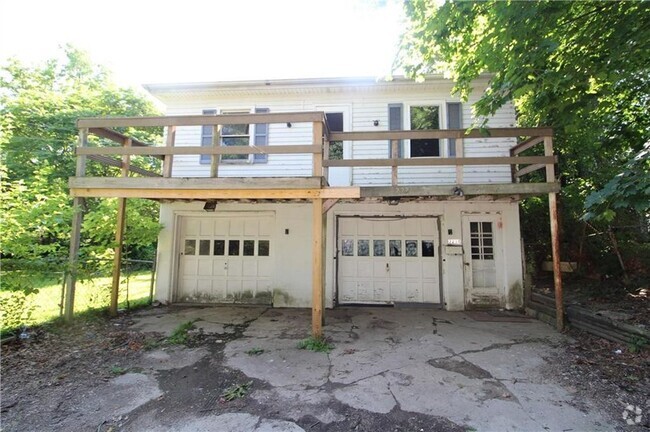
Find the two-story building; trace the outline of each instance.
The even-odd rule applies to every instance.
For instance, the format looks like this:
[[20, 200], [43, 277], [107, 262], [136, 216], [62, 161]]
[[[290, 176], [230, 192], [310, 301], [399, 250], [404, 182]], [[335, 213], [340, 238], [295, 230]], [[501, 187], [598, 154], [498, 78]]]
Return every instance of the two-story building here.
[[[422, 304], [454, 311], [477, 307], [521, 308], [523, 303], [522, 249], [518, 203], [525, 196], [557, 193], [550, 128], [517, 129], [514, 106], [508, 104], [489, 119], [475, 119], [471, 107], [487, 85], [486, 79], [478, 80], [468, 103], [451, 96], [452, 82], [433, 75], [421, 83], [399, 77], [387, 82], [370, 79], [313, 79], [147, 85], [147, 90], [167, 106], [167, 117], [143, 119], [80, 119], [81, 154], [106, 164], [110, 155], [122, 155], [123, 172], [131, 155], [149, 155], [163, 159], [162, 173], [138, 173], [139, 177], [96, 179], [84, 177], [82, 170], [71, 181], [71, 193], [80, 199], [89, 196], [143, 197], [161, 200], [161, 232], [158, 245], [156, 298], [162, 302], [267, 304], [276, 307], [312, 307], [318, 316], [324, 307], [351, 304]], [[125, 138], [110, 128], [121, 126], [166, 126], [166, 147], [153, 147]], [[87, 148], [87, 133], [118, 141], [123, 147]], [[522, 183], [527, 173], [546, 168], [547, 182]], [[537, 146], [544, 147], [544, 156], [526, 156], [521, 153]]]

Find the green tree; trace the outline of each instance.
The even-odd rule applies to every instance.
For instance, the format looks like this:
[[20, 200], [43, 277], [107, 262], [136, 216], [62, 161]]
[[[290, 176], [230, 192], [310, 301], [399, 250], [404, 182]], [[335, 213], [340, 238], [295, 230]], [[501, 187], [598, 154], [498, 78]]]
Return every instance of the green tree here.
[[[160, 115], [154, 105], [144, 96], [132, 89], [119, 87], [113, 83], [105, 69], [92, 63], [84, 52], [69, 46], [64, 49], [64, 60], [50, 60], [33, 68], [12, 58], [0, 68], [0, 142], [2, 158], [0, 162], [2, 213], [2, 242], [0, 249], [2, 257], [22, 260], [57, 259], [66, 257], [69, 243], [72, 201], [69, 197], [67, 184], [68, 178], [75, 175], [74, 149], [77, 144], [76, 120], [80, 117]], [[115, 219], [115, 200], [90, 200], [86, 202], [87, 217], [84, 226], [82, 252], [90, 256], [109, 256], [114, 245], [112, 239]], [[133, 200], [127, 208], [128, 223], [126, 241], [127, 251], [140, 257], [152, 258], [158, 229], [157, 216], [158, 206], [156, 202]], [[127, 132], [146, 142], [161, 141], [161, 130], [146, 131], [128, 130]], [[88, 163], [88, 175], [110, 175], [118, 170], [95, 163]], [[157, 162], [135, 157], [133, 163], [148, 168], [156, 168]], [[104, 217], [113, 217], [108, 222]]]
[[[396, 64], [415, 76], [442, 71], [456, 81], [455, 91], [465, 99], [469, 95], [474, 79], [485, 73], [489, 78], [488, 87], [474, 107], [477, 116], [489, 116], [511, 99], [516, 105], [520, 126], [552, 126], [555, 131], [555, 149], [559, 155], [562, 186], [562, 215], [566, 253], [576, 249], [583, 231], [580, 227], [587, 197], [601, 189], [617, 188], [618, 203], [627, 207], [629, 212], [618, 212], [618, 225], [625, 225], [630, 217], [638, 221], [640, 208], [633, 203], [649, 198], [648, 189], [622, 188], [620, 182], [609, 183], [643, 147], [650, 137], [650, 3], [630, 1], [608, 2], [518, 1], [446, 2], [441, 5], [429, 0], [412, 0], [404, 3], [409, 23]], [[523, 231], [531, 242], [538, 237], [545, 206], [544, 200], [534, 199], [524, 204]], [[611, 206], [590, 206], [591, 212], [611, 210]], [[628, 200], [628, 192], [637, 197]], [[589, 202], [598, 200], [593, 194]], [[642, 169], [638, 163], [632, 169]], [[540, 249], [548, 251], [547, 244]]]

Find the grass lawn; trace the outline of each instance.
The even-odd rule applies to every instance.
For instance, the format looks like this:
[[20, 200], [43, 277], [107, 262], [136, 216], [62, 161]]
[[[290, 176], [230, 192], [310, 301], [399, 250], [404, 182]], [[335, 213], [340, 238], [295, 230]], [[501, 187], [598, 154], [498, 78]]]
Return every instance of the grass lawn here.
[[[27, 297], [27, 303], [26, 308], [33, 308], [31, 315], [27, 318], [23, 315], [26, 324], [30, 326], [38, 325], [52, 320], [60, 316], [60, 309], [62, 286], [62, 274], [52, 274], [48, 275], [24, 276], [32, 278], [27, 282], [33, 287], [38, 289], [38, 292]], [[78, 281], [76, 285], [75, 305], [74, 309], [75, 314], [95, 309], [107, 308], [109, 304], [112, 281], [111, 275]], [[119, 308], [134, 307], [148, 303], [152, 272], [148, 271], [132, 272], [128, 276], [122, 273], [119, 295]], [[14, 297], [18, 294], [14, 292], [2, 290], [0, 294], [3, 306]], [[5, 325], [12, 321], [3, 316], [2, 334], [9, 330]], [[3, 314], [7, 313], [6, 309]]]

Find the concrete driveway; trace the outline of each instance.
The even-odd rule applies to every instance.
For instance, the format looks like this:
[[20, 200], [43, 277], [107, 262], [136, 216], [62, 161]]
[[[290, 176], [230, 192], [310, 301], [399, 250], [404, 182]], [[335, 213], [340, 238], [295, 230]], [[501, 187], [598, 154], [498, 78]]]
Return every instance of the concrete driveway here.
[[[612, 430], [612, 424], [588, 401], [574, 398], [575, 391], [562, 385], [560, 376], [555, 376], [548, 364], [563, 353], [559, 345], [564, 337], [545, 324], [527, 319], [493, 318], [487, 313], [470, 314], [418, 309], [376, 308], [343, 308], [326, 312], [325, 332], [334, 348], [328, 354], [297, 349], [297, 342], [308, 336], [310, 317], [308, 310], [228, 307], [176, 309], [163, 313], [151, 311], [137, 317], [132, 328], [139, 331], [171, 332], [179, 324], [191, 319], [202, 334], [239, 332], [224, 343], [218, 354], [204, 347], [149, 352], [142, 360], [143, 375], [159, 375], [151, 393], [158, 399], [166, 390], [164, 370], [188, 370], [205, 380], [211, 372], [200, 368], [230, 368], [253, 383], [245, 400], [226, 412], [186, 409], [167, 419], [154, 414], [155, 402], [152, 398], [124, 424], [126, 430], [244, 431], [355, 430], [410, 430], [544, 431], [587, 431]], [[350, 422], [351, 415], [359, 418], [357, 425]]]

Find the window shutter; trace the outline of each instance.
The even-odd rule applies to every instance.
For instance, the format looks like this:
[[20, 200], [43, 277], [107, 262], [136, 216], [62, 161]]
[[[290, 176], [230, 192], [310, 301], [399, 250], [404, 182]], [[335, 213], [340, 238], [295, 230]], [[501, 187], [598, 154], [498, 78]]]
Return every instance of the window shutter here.
[[[455, 102], [447, 103], [447, 129], [462, 129], [462, 104]], [[456, 147], [455, 149], [456, 139], [448, 139], [448, 157], [456, 157]]]
[[[403, 104], [399, 103], [388, 104], [389, 130], [403, 130]], [[400, 140], [398, 146], [398, 157], [401, 158], [403, 157], [402, 140]], [[389, 140], [388, 147], [388, 156], [390, 159], [391, 151], [391, 145]]]
[[[268, 144], [269, 124], [255, 124], [254, 131], [254, 146], [259, 147], [267, 146]], [[254, 156], [253, 163], [268, 163], [268, 154], [259, 154], [255, 153]], [[255, 108], [255, 113], [268, 113], [270, 109], [266, 108]]]
[[[202, 125], [201, 128], [201, 146], [205, 146], [209, 147], [212, 146], [213, 134], [213, 125]], [[200, 155], [200, 164], [207, 164], [211, 163], [211, 155]], [[202, 115], [216, 115], [218, 110], [214, 109], [207, 109], [202, 111]]]

